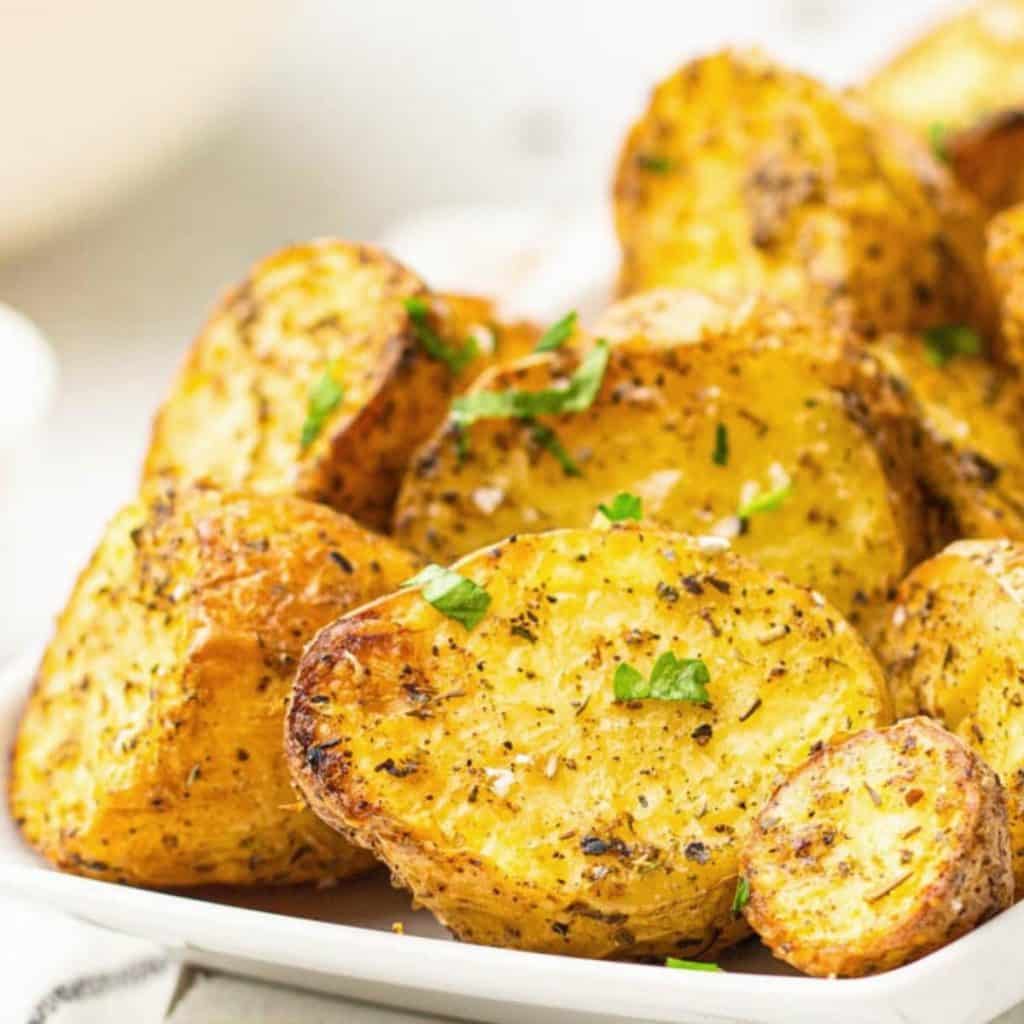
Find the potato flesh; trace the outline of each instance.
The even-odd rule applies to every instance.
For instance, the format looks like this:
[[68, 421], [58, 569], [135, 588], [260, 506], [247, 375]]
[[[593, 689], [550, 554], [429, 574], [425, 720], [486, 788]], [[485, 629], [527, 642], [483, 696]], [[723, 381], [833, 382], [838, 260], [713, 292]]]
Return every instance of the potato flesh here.
[[[808, 355], [804, 335], [764, 328], [761, 340], [723, 335], [689, 345], [655, 347], [625, 342], [614, 347], [599, 398], [586, 412], [545, 419], [581, 468], [582, 476], [567, 477], [557, 461], [531, 441], [531, 427], [514, 421], [481, 421], [467, 431], [470, 454], [461, 466], [452, 437], [440, 433], [418, 455], [403, 486], [396, 509], [395, 532], [399, 541], [442, 562], [519, 531], [589, 525], [598, 505], [624, 490], [642, 497], [645, 516], [659, 525], [692, 533], [737, 532], [736, 513], [751, 491], [772, 492], [788, 476], [793, 492], [774, 510], [751, 516], [745, 533], [731, 539], [735, 550], [820, 591], [854, 620], [895, 586], [909, 562], [908, 552], [914, 543], [878, 451], [847, 410], [843, 393], [829, 382], [836, 369], [827, 358]], [[553, 385], [562, 371], [555, 358], [534, 358], [484, 376], [477, 388], [534, 390]], [[728, 466], [712, 462], [719, 423], [728, 431]]]
[[[724, 555], [703, 554], [695, 540], [639, 529], [527, 535], [459, 562], [457, 571], [485, 586], [492, 599], [485, 619], [470, 634], [411, 592], [390, 597], [324, 630], [303, 662], [290, 715], [292, 769], [316, 811], [377, 851], [422, 902], [461, 937], [475, 941], [593, 956], [705, 952], [739, 935], [729, 913], [739, 837], [779, 773], [830, 736], [884, 720], [887, 710], [878, 668], [850, 628], [808, 593]], [[611, 683], [617, 664], [628, 661], [645, 673], [665, 650], [704, 660], [710, 672], [710, 708], [686, 702], [615, 703]], [[309, 749], [336, 740], [317, 769], [310, 769]]]
[[742, 867], [751, 889], [748, 918], [777, 955], [812, 974], [858, 975], [895, 967], [944, 944], [1012, 902], [1012, 887], [1005, 807], [996, 777], [954, 737], [927, 719], [909, 719], [889, 729], [866, 731], [828, 749], [794, 772], [767, 803], [743, 852]]

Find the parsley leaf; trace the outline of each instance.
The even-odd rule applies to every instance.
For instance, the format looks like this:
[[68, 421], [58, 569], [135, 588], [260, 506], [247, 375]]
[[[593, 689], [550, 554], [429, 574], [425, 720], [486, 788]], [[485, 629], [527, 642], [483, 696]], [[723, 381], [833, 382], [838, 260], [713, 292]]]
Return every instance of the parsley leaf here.
[[947, 139], [948, 133], [947, 126], [942, 122], [932, 122], [929, 126], [928, 133], [929, 143], [934, 156], [939, 160], [943, 162], [948, 162], [949, 158], [949, 154], [947, 146]]
[[700, 659], [679, 659], [671, 652], [665, 652], [657, 660], [647, 681], [636, 668], [626, 663], [620, 663], [613, 679], [614, 696], [617, 701], [626, 701], [650, 699], [707, 703], [710, 699], [705, 685], [711, 680], [706, 664]]
[[415, 576], [403, 583], [402, 587], [421, 587], [422, 597], [438, 611], [463, 625], [467, 630], [471, 630], [483, 619], [492, 598], [483, 587], [453, 571], [432, 563]]
[[598, 509], [610, 522], [617, 522], [628, 519], [637, 520], [642, 519], [642, 498], [624, 491], [615, 496], [610, 505], [599, 504]]
[[669, 173], [677, 167], [676, 162], [670, 158], [654, 154], [644, 154], [642, 153], [637, 155], [636, 160], [637, 164], [641, 169], [652, 172], [662, 174]]
[[741, 519], [746, 519], [753, 515], [778, 510], [790, 496], [793, 490], [793, 485], [791, 480], [772, 490], [756, 494], [741, 504], [737, 511], [737, 516]]
[[586, 356], [565, 386], [530, 392], [513, 389], [501, 391], [479, 391], [457, 397], [452, 404], [451, 418], [457, 426], [463, 428], [479, 420], [512, 418], [532, 419], [539, 415], [571, 413], [585, 410], [592, 404], [598, 393], [608, 363], [609, 349], [607, 342], [600, 340]]
[[671, 968], [689, 970], [715, 972], [721, 972], [722, 970], [718, 964], [707, 962], [694, 961], [679, 959], [672, 957], [666, 957], [665, 966]]
[[342, 387], [333, 377], [332, 370], [328, 368], [309, 390], [306, 418], [302, 424], [300, 443], [301, 450], [305, 452], [319, 435], [329, 415], [336, 409], [343, 399], [344, 391]]
[[954, 357], [960, 355], [978, 355], [981, 351], [981, 339], [975, 330], [965, 325], [942, 325], [929, 328], [923, 332], [927, 358], [930, 364], [937, 368], [943, 367]]
[[734, 917], [738, 918], [749, 901], [750, 897], [750, 889], [748, 880], [741, 875], [737, 880], [737, 884], [732, 904], [732, 913]]
[[418, 342], [430, 357], [446, 364], [453, 374], [459, 374], [478, 354], [478, 345], [473, 338], [468, 338], [461, 348], [455, 348], [445, 342], [436, 332], [430, 323], [430, 307], [422, 297], [412, 296], [405, 299], [404, 304]]
[[713, 463], [719, 466], [725, 466], [728, 464], [730, 452], [728, 430], [724, 423], [719, 423], [716, 428], [715, 437], [715, 442], [712, 454], [712, 459]]
[[579, 466], [564, 447], [554, 430], [544, 425], [534, 422], [531, 426], [531, 437], [536, 444], [549, 452], [554, 456], [561, 466], [565, 475], [576, 477], [582, 475]]
[[535, 352], [549, 352], [560, 348], [571, 336], [576, 328], [577, 318], [577, 312], [573, 310], [549, 327], [538, 341], [535, 347]]

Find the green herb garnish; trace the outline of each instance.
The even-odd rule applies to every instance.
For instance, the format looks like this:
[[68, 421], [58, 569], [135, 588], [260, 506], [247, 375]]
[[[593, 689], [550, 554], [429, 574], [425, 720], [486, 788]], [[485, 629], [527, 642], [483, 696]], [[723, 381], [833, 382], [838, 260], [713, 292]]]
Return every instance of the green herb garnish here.
[[441, 613], [463, 625], [467, 630], [471, 630], [482, 620], [491, 601], [490, 596], [484, 588], [453, 571], [432, 563], [415, 576], [403, 583], [402, 587], [420, 587], [423, 598]]
[[304, 453], [319, 435], [329, 415], [336, 409], [343, 399], [345, 391], [335, 379], [330, 368], [314, 383], [309, 392], [306, 417], [302, 425], [300, 443], [301, 449]]
[[928, 133], [929, 143], [934, 156], [939, 160], [943, 162], [948, 162], [949, 156], [947, 145], [948, 131], [947, 126], [941, 122], [932, 122], [929, 126]]
[[705, 685], [711, 680], [708, 670], [702, 659], [678, 659], [672, 652], [666, 652], [657, 659], [648, 681], [636, 668], [626, 663], [621, 663], [616, 670], [613, 682], [615, 701], [627, 701], [650, 699], [707, 703], [710, 699]]
[[714, 963], [685, 960], [672, 957], [666, 957], [665, 966], [671, 968], [689, 970], [715, 972], [723, 972], [719, 965]]
[[553, 428], [534, 422], [531, 426], [531, 437], [536, 444], [549, 452], [554, 456], [561, 466], [565, 475], [574, 477], [582, 475], [579, 466], [564, 447]]
[[548, 328], [536, 344], [535, 352], [547, 352], [559, 349], [571, 336], [575, 329], [577, 321], [577, 313], [574, 309]]
[[965, 325], [942, 325], [929, 328], [923, 332], [927, 358], [930, 364], [937, 368], [943, 367], [953, 358], [960, 355], [978, 355], [981, 351], [981, 338], [974, 329]]
[[637, 154], [636, 162], [641, 169], [652, 172], [662, 174], [669, 173], [677, 167], [676, 162], [670, 158], [653, 154], [641, 154]]
[[793, 490], [792, 481], [787, 480], [784, 484], [770, 491], [756, 494], [745, 502], [741, 503], [736, 515], [741, 519], [747, 519], [753, 515], [778, 510], [790, 496]]
[[715, 437], [715, 442], [712, 454], [712, 459], [713, 463], [719, 466], [727, 466], [730, 454], [728, 430], [724, 423], [719, 423], [716, 428]]
[[733, 916], [738, 918], [749, 901], [750, 897], [750, 890], [748, 881], [745, 877], [741, 876], [737, 879], [737, 883], [732, 904], [732, 912]]
[[417, 340], [430, 357], [445, 364], [453, 374], [459, 374], [478, 354], [479, 350], [476, 341], [469, 337], [461, 348], [455, 348], [444, 341], [436, 332], [430, 323], [430, 307], [424, 299], [418, 296], [412, 296], [405, 299], [404, 304]]
[[615, 496], [609, 505], [602, 503], [597, 507], [609, 522], [617, 522], [629, 519], [639, 521], [642, 517], [642, 498], [624, 491]]

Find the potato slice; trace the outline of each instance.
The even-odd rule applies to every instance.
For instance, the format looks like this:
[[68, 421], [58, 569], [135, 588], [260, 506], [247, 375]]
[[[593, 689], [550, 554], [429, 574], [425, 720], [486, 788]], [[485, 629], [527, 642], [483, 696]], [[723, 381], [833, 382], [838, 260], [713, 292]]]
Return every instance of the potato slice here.
[[[397, 486], [409, 456], [444, 418], [450, 396], [506, 348], [509, 355], [522, 352], [529, 330], [524, 324], [502, 331], [487, 300], [457, 296], [431, 297], [420, 279], [378, 249], [335, 240], [323, 240], [288, 248], [256, 264], [244, 283], [227, 294], [201, 332], [155, 421], [143, 477], [188, 481], [204, 480], [222, 487], [267, 493], [291, 493], [327, 504], [379, 529], [388, 523]], [[424, 325], [456, 362], [433, 356], [421, 334]], [[424, 303], [424, 318], [419, 327], [405, 303], [416, 296]], [[312, 408], [327, 378], [320, 416]], [[469, 339], [485, 357], [470, 359]]]
[[931, 140], [938, 152], [949, 160], [960, 181], [996, 209], [1024, 198], [1024, 176], [1020, 173], [1024, 147], [1024, 5], [1020, 0], [983, 0], [938, 23], [893, 58], [866, 83], [865, 94], [869, 102], [886, 115], [904, 123]]
[[631, 130], [620, 157], [615, 188], [616, 224], [623, 251], [620, 285], [623, 294], [665, 285], [705, 289], [726, 296], [763, 292], [785, 301], [807, 302], [826, 311], [833, 322], [868, 334], [948, 323], [973, 322], [988, 330], [994, 318], [983, 265], [983, 219], [980, 207], [911, 134], [883, 124], [855, 100], [835, 93], [808, 77], [778, 67], [757, 54], [725, 52], [691, 62], [656, 87], [647, 111]]
[[27, 841], [62, 870], [149, 887], [220, 883], [287, 883], [346, 876], [370, 866], [371, 858], [347, 844], [296, 803], [281, 749], [282, 706], [305, 641], [335, 616], [395, 587], [417, 566], [413, 557], [329, 509], [291, 497], [224, 497], [208, 492], [134, 502], [116, 516], [75, 588], [38, 672], [14, 748], [10, 805]]
[[776, 956], [810, 975], [856, 977], [892, 969], [917, 959], [963, 935], [1013, 902], [1013, 888], [1005, 798], [996, 774], [954, 736], [929, 719], [915, 717], [884, 729], [864, 731], [817, 753], [792, 773], [764, 806], [741, 853], [741, 870], [750, 890], [745, 917]]
[[997, 216], [989, 223], [987, 237], [987, 266], [999, 303], [1001, 323], [1001, 346], [1006, 361], [1018, 368], [1024, 368], [1024, 203], [1008, 209]]
[[[730, 555], [713, 542], [635, 527], [525, 535], [467, 557], [454, 568], [490, 596], [485, 614], [472, 631], [435, 609], [416, 588], [382, 599], [322, 630], [301, 663], [288, 716], [286, 745], [294, 777], [317, 814], [382, 857], [398, 880], [462, 940], [582, 956], [707, 955], [743, 936], [746, 928], [731, 914], [739, 841], [777, 776], [835, 734], [884, 722], [888, 709], [881, 672], [861, 641], [834, 610], [809, 593]], [[665, 654], [703, 660], [710, 675], [705, 703], [663, 699], [615, 700], [618, 666], [628, 663], [646, 678]]]
[[920, 710], [938, 718], [969, 743], [1000, 776], [1008, 790], [1014, 869], [1018, 890], [1024, 892], [1024, 641], [1024, 544], [1001, 540], [956, 542], [937, 556], [917, 567], [900, 587], [889, 624], [877, 648], [887, 670], [897, 715], [910, 714]]
[[917, 337], [888, 335], [871, 349], [899, 386], [914, 395], [923, 429], [917, 467], [941, 521], [936, 548], [959, 536], [1024, 539], [1024, 391], [1017, 371], [996, 365], [978, 356], [957, 356], [938, 366]]
[[[691, 344], [650, 343], [642, 335], [613, 345], [598, 397], [590, 407], [578, 413], [541, 418], [579, 469], [576, 476], [539, 442], [536, 424], [512, 419], [479, 420], [464, 433], [469, 452], [462, 458], [451, 427], [443, 429], [416, 455], [396, 505], [395, 536], [404, 544], [442, 562], [517, 532], [589, 525], [598, 506], [623, 490], [642, 497], [647, 519], [675, 530], [729, 536], [736, 550], [821, 591], [858, 624], [880, 603], [925, 550], [912, 464], [914, 421], [881, 372], [865, 373], [860, 361], [824, 353], [835, 341], [821, 327], [774, 306], [751, 304], [720, 334], [707, 329]], [[535, 391], [556, 386], [578, 365], [571, 353], [531, 357], [485, 374], [471, 393], [512, 389]], [[764, 508], [742, 519], [736, 514], [753, 501]]]

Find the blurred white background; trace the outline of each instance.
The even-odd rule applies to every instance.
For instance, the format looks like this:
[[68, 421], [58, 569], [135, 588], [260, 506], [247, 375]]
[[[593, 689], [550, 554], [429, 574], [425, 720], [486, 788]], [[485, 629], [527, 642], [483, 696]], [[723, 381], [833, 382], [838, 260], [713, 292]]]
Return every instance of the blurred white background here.
[[[652, 83], [688, 55], [726, 42], [751, 43], [837, 83], [853, 81], [941, 5], [927, 0], [757, 0], [589, 2], [445, 0], [188, 2], [158, 6], [118, 0], [0, 0], [0, 121], [6, 128], [0, 171], [0, 210], [21, 189], [0, 221], [0, 300], [28, 314], [52, 341], [61, 369], [56, 401], [41, 426], [19, 441], [17, 466], [0, 461], [5, 523], [0, 534], [0, 658], [47, 626], [108, 514], [131, 492], [152, 409], [187, 344], [219, 291], [256, 257], [288, 241], [329, 233], [370, 240], [394, 239], [429, 280], [473, 289], [490, 285], [540, 313], [562, 309], [609, 262], [606, 199], [614, 153]], [[452, 206], [511, 207], [496, 220], [462, 217], [446, 232]], [[14, 387], [10, 340], [0, 370]], [[553, 259], [563, 276], [548, 277]]]

